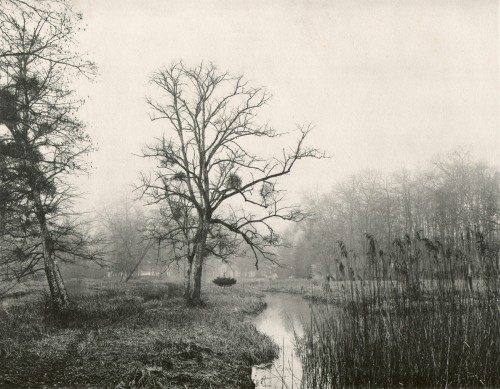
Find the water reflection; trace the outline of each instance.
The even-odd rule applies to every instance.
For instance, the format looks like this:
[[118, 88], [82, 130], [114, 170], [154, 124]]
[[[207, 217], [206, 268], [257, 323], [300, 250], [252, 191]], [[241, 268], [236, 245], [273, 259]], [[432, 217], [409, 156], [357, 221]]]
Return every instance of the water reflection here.
[[254, 366], [252, 373], [252, 378], [257, 388], [270, 388], [274, 389], [283, 388], [301, 388], [302, 366], [295, 348], [295, 342], [296, 336], [302, 336], [304, 331], [302, 325], [304, 319], [310, 316], [310, 304], [299, 296], [279, 293], [267, 295], [266, 300], [268, 305], [267, 309], [260, 315], [255, 318], [254, 323], [258, 330], [270, 336], [280, 347], [280, 356], [273, 363], [269, 364]]

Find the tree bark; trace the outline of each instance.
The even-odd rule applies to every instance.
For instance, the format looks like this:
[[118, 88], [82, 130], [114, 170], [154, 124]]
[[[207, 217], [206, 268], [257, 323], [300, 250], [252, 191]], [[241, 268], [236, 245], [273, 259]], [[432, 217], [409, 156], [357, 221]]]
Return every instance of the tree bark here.
[[189, 273], [188, 284], [188, 288], [186, 291], [187, 302], [191, 305], [197, 305], [201, 303], [201, 286], [203, 265], [206, 241], [208, 234], [208, 224], [202, 221], [200, 224], [199, 236], [197, 241], [194, 259]]
[[45, 271], [51, 295], [52, 308], [57, 312], [65, 311], [69, 304], [69, 300], [65, 286], [56, 260], [54, 259], [52, 249], [52, 242], [46, 226], [41, 226], [42, 233], [41, 233]]
[[201, 302], [201, 284], [203, 265], [203, 257], [198, 255], [195, 257], [190, 275], [190, 287], [189, 291], [187, 295], [187, 300], [190, 305], [199, 305]]
[[185, 275], [185, 285], [184, 296], [186, 300], [189, 300], [191, 292], [191, 276], [193, 265], [193, 263], [195, 252], [191, 253], [193, 254], [189, 254], [187, 259], [188, 265], [187, 271]]
[[69, 300], [63, 279], [58, 266], [57, 261], [54, 257], [53, 243], [47, 225], [45, 216], [39, 195], [36, 191], [34, 194], [35, 205], [37, 209], [37, 217], [40, 227], [44, 263], [44, 267], [51, 296], [52, 308], [57, 312], [61, 312], [68, 308]]

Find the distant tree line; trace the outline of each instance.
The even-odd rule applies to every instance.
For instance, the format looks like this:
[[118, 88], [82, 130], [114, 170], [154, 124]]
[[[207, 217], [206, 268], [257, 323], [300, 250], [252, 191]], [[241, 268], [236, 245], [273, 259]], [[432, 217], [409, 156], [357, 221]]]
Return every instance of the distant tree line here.
[[[339, 277], [348, 272], [346, 255], [352, 259], [350, 271], [358, 276], [372, 277], [368, 252], [376, 241], [377, 256], [383, 258], [384, 275], [398, 270], [397, 248], [402, 245], [414, 245], [416, 240], [420, 242], [413, 250], [423, 247], [431, 248], [429, 244], [446, 247], [450, 256], [450, 250], [459, 249], [461, 253], [470, 253], [467, 261], [454, 261], [455, 273], [465, 272], [469, 264], [475, 273], [479, 269], [477, 244], [487, 245], [490, 254], [497, 258], [498, 254], [500, 211], [499, 205], [500, 193], [500, 173], [495, 168], [473, 160], [468, 152], [460, 150], [436, 161], [425, 169], [413, 172], [403, 170], [391, 175], [385, 175], [373, 170], [366, 171], [353, 175], [336, 185], [326, 194], [308, 197], [306, 201], [313, 217], [289, 231], [288, 236], [294, 246], [281, 251], [282, 261], [286, 263], [290, 274], [302, 277], [310, 275], [313, 268]], [[419, 271], [430, 271], [433, 266], [431, 261]], [[492, 259], [495, 264], [498, 271], [498, 259]]]

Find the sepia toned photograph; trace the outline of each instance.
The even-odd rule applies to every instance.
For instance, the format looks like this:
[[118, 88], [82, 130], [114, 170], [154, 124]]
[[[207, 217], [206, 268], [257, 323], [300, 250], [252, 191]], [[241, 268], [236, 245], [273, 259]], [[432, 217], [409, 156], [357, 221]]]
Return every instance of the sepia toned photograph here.
[[500, 388], [500, 249], [499, 2], [493, 0], [0, 0], [0, 388], [67, 389], [159, 389]]

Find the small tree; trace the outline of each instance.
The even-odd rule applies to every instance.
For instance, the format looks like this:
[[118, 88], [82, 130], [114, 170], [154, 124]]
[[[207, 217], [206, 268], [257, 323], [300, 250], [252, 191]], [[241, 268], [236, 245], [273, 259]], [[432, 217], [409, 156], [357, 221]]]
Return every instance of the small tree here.
[[298, 208], [283, 205], [284, 193], [277, 188], [277, 178], [289, 174], [298, 160], [308, 158], [322, 158], [323, 154], [315, 148], [305, 147], [304, 141], [312, 128], [304, 126], [298, 128], [298, 139], [294, 147], [282, 150], [280, 156], [269, 159], [253, 154], [246, 145], [245, 141], [260, 138], [274, 138], [281, 135], [265, 124], [258, 124], [257, 117], [259, 110], [268, 103], [271, 96], [264, 88], [251, 88], [243, 77], [221, 72], [212, 64], [204, 64], [191, 68], [180, 62], [162, 69], [153, 75], [151, 82], [160, 90], [162, 97], [158, 99], [148, 98], [148, 104], [152, 110], [151, 119], [165, 121], [170, 133], [144, 149], [144, 157], [157, 159], [159, 164], [152, 175], [142, 175], [142, 191], [153, 203], [184, 203], [189, 214], [191, 254], [188, 258], [188, 281], [186, 287], [186, 296], [189, 302], [195, 304], [200, 301], [202, 271], [205, 258], [210, 251], [210, 236], [224, 234], [239, 239], [250, 247], [258, 264], [259, 256], [270, 260], [274, 260], [272, 248], [279, 244], [280, 240], [270, 223], [274, 218], [296, 222], [304, 218], [304, 213]]

